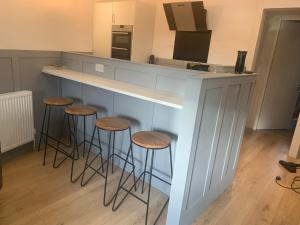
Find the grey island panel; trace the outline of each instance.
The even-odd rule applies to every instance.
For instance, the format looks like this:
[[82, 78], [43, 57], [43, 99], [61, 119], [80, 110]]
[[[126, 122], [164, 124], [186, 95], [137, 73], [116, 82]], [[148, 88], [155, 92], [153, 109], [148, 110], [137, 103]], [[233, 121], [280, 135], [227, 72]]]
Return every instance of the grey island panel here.
[[[125, 82], [175, 93], [184, 97], [183, 109], [177, 109], [103, 90], [99, 94], [90, 87], [86, 85], [75, 84], [69, 81], [63, 81], [63, 89], [69, 90], [76, 95], [81, 96], [83, 102], [98, 103], [109, 109], [108, 114], [124, 116], [133, 120], [133, 131], [146, 130], [159, 130], [168, 133], [172, 138], [174, 169], [174, 175], [171, 188], [158, 182], [154, 182], [154, 186], [170, 196], [166, 225], [188, 225], [214, 200], [230, 185], [234, 176], [244, 129], [246, 118], [255, 80], [255, 76], [214, 73], [205, 73], [159, 66], [134, 63], [100, 58], [91, 56], [69, 53], [63, 53], [63, 61], [67, 68]], [[165, 179], [170, 179], [169, 158], [165, 152], [161, 152], [156, 158], [154, 172]], [[118, 138], [117, 147], [122, 154], [126, 153], [129, 142], [128, 136], [125, 134]], [[135, 161], [139, 173], [142, 168], [142, 164], [145, 160], [145, 152], [135, 147]], [[97, 63], [104, 65], [104, 73], [94, 71]], [[82, 90], [89, 93], [90, 102], [86, 97], [81, 95]]]
[[[230, 185], [235, 174], [236, 164], [245, 126], [245, 123], [249, 105], [253, 90], [255, 77], [244, 77], [217, 79], [218, 80], [211, 79], [203, 80], [194, 127], [193, 137], [190, 154], [188, 165], [176, 165], [178, 162], [175, 163], [175, 169], [180, 168], [178, 175], [173, 181], [171, 192], [171, 197], [167, 224], [191, 224], [196, 217]], [[187, 146], [186, 141], [179, 138], [176, 154], [176, 157], [182, 158], [182, 154], [187, 154], [180, 148], [181, 144]], [[181, 183], [185, 183], [185, 187], [178, 186]], [[176, 214], [180, 207], [180, 214]], [[184, 133], [189, 131], [180, 130]], [[179, 133], [179, 137], [184, 134]], [[182, 198], [179, 198], [178, 192]]]

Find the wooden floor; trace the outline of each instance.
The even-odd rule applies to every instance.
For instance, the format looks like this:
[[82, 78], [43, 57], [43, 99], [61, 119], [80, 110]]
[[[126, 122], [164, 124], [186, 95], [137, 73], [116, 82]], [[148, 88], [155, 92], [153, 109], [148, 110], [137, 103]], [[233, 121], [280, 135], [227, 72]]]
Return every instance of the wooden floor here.
[[[144, 223], [144, 205], [130, 197], [121, 207], [118, 211], [113, 213], [110, 208], [102, 207], [103, 179], [98, 177], [83, 188], [78, 183], [72, 185], [69, 180], [69, 169], [70, 163], [66, 163], [58, 169], [53, 169], [51, 165], [52, 156], [48, 156], [48, 163], [44, 168], [41, 164], [42, 160], [42, 153], [34, 151], [4, 164], [4, 186], [0, 193], [0, 225], [107, 225], [138, 225]], [[278, 175], [282, 176], [284, 183], [289, 184], [293, 176], [287, 173], [278, 166], [277, 160], [286, 159], [291, 136], [285, 133], [258, 132], [246, 135], [242, 148], [236, 177], [231, 187], [224, 193], [195, 221], [193, 225], [250, 225], [263, 224], [286, 225], [300, 225], [300, 195], [288, 190], [283, 189], [274, 183], [274, 178]], [[153, 204], [150, 217], [153, 218], [165, 197], [156, 191], [152, 194]], [[118, 172], [110, 177], [109, 185], [114, 185], [118, 179]], [[165, 220], [165, 214], [158, 224], [163, 225]]]

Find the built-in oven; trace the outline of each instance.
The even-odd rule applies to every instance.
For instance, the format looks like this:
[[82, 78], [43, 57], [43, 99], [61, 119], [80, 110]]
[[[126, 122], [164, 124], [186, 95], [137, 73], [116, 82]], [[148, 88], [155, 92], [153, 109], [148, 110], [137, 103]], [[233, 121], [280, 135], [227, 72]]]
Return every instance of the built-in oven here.
[[111, 57], [114, 58], [127, 60], [131, 60], [131, 56], [132, 38], [133, 26], [131, 25], [113, 25], [112, 30], [112, 46]]

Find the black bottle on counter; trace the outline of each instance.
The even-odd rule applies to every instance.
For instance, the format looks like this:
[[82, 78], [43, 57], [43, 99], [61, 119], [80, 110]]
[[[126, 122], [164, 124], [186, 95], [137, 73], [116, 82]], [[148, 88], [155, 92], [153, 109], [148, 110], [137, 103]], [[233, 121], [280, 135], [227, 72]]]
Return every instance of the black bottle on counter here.
[[155, 56], [154, 55], [150, 55], [149, 58], [148, 63], [151, 64], [155, 64], [156, 62]]
[[245, 68], [245, 62], [247, 54], [247, 51], [238, 51], [237, 61], [236, 62], [235, 69], [235, 73], [236, 73], [240, 74], [244, 72]]

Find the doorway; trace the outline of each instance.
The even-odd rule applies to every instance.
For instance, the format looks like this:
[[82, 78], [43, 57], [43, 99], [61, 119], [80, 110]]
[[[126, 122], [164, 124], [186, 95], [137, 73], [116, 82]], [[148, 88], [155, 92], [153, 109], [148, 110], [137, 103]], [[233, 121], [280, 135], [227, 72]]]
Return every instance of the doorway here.
[[254, 64], [254, 69], [258, 74], [256, 93], [254, 100], [256, 107], [255, 115], [252, 115], [253, 119], [253, 128], [261, 130], [271, 130], [291, 129], [296, 124], [292, 117], [297, 117], [297, 103], [300, 99], [299, 95], [300, 75], [300, 9], [294, 9], [290, 11], [287, 9], [265, 10], [263, 20], [263, 24], [261, 28], [261, 37], [259, 45], [256, 52], [256, 58]]
[[292, 125], [292, 120], [297, 100], [297, 92], [300, 82], [300, 24], [298, 21], [284, 20], [280, 24], [280, 28], [269, 74], [266, 88], [260, 113], [258, 121], [257, 129], [290, 129]]

